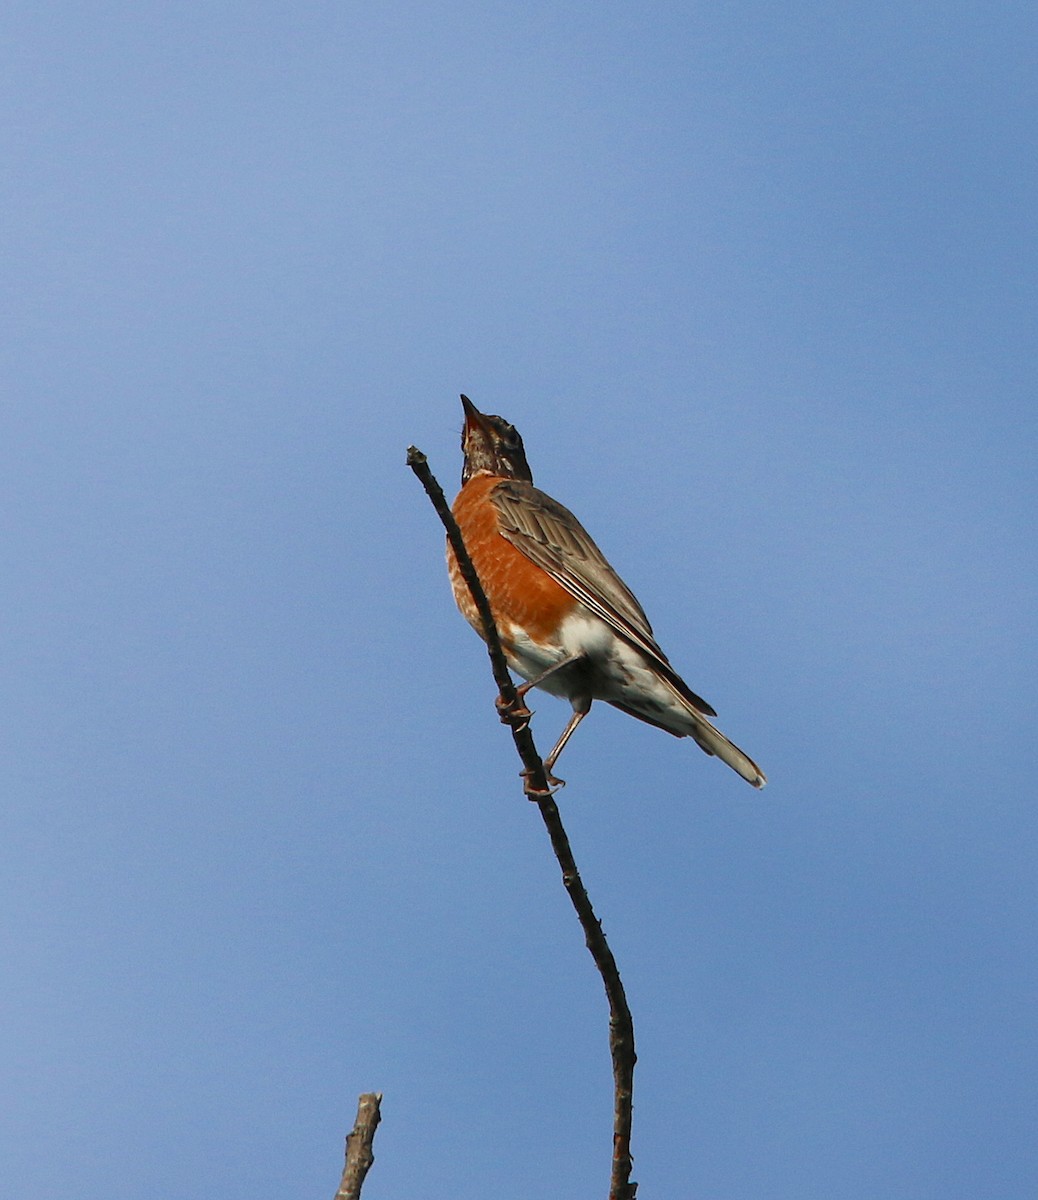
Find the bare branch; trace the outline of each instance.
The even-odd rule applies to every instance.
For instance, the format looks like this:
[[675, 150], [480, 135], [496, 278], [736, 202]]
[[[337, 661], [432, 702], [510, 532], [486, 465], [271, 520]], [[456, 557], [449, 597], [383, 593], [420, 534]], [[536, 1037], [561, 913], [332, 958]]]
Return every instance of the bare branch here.
[[380, 1119], [381, 1093], [364, 1093], [359, 1096], [355, 1126], [346, 1139], [346, 1154], [344, 1171], [334, 1200], [359, 1200], [365, 1178], [374, 1161], [372, 1149], [373, 1141]]
[[502, 720], [509, 724], [524, 768], [527, 795], [537, 803], [562, 873], [563, 882], [585, 934], [585, 940], [604, 984], [610, 1012], [610, 1044], [614, 1081], [614, 1120], [613, 1151], [609, 1200], [634, 1200], [638, 1184], [630, 1182], [632, 1163], [630, 1148], [633, 1102], [633, 1074], [636, 1061], [633, 1022], [615, 960], [583, 884], [528, 723], [528, 718], [516, 713], [516, 695], [487, 598], [441, 488], [428, 467], [426, 456], [414, 446], [408, 449], [407, 462], [424, 487], [445, 528], [463, 576], [479, 612], [495, 679], [502, 698]]
[[502, 720], [511, 727], [518, 751], [528, 775], [527, 780], [528, 794], [535, 792], [551, 795], [542, 761], [536, 750], [527, 719], [518, 717], [509, 720], [508, 711], [519, 707], [515, 687], [509, 674], [498, 632], [485, 594], [441, 487], [429, 469], [425, 454], [412, 445], [407, 451], [407, 463], [421, 482], [443, 524], [458, 561], [459, 567], [479, 612], [494, 676], [503, 703]]

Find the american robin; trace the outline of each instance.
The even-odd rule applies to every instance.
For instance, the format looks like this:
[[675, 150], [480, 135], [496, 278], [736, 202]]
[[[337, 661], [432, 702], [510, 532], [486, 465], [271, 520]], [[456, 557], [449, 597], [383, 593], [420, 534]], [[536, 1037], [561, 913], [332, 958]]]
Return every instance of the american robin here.
[[[522, 440], [515, 428], [500, 416], [483, 414], [462, 394], [464, 411], [462, 488], [452, 508], [489, 603], [509, 666], [528, 682], [518, 689], [521, 697], [534, 686], [571, 701], [574, 713], [544, 763], [548, 774], [595, 698], [606, 701], [620, 710], [679, 737], [691, 736], [706, 753], [717, 756], [757, 789], [767, 780], [753, 761], [708, 721], [716, 711], [683, 683], [656, 642], [642, 607], [571, 512], [534, 486]], [[448, 563], [455, 599], [464, 617], [483, 636], [478, 612], [448, 543]]]

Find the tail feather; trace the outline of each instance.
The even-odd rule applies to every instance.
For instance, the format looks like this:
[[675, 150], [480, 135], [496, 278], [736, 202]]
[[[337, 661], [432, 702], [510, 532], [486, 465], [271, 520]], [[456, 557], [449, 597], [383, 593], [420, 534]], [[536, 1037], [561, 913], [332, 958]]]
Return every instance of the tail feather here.
[[663, 724], [659, 714], [649, 715], [614, 699], [608, 702], [620, 710], [677, 737], [691, 736], [708, 755], [716, 756], [755, 788], [760, 789], [767, 783], [767, 778], [753, 760], [723, 734], [704, 716], [687, 703], [683, 703], [686, 718], [677, 729], [674, 723]]
[[756, 764], [746, 754], [704, 717], [695, 713], [692, 718], [692, 730], [690, 735], [707, 754], [715, 755], [758, 790], [767, 783], [766, 777]]

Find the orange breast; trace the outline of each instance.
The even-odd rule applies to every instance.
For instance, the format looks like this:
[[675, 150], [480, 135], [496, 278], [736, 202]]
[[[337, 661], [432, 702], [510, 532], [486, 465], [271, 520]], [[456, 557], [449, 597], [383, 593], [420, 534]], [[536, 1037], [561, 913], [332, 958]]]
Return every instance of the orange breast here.
[[[499, 531], [498, 514], [491, 493], [502, 480], [488, 475], [477, 475], [464, 486], [455, 501], [452, 510], [489, 602], [502, 639], [506, 644], [513, 641], [519, 630], [541, 644], [554, 643], [560, 622], [577, 606], [577, 601], [559, 584], [503, 537]], [[447, 553], [451, 582], [458, 607], [469, 622], [480, 632], [479, 616], [449, 543]]]

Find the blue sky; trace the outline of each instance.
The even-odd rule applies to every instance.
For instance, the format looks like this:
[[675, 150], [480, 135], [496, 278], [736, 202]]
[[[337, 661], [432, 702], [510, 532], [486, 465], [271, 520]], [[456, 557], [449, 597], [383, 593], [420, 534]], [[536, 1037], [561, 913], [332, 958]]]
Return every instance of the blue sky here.
[[[449, 492], [457, 485], [461, 391], [518, 425], [539, 484], [576, 512], [636, 592], [673, 662], [772, 779], [762, 796], [696, 749], [598, 705], [561, 761], [563, 818], [628, 989], [638, 1040], [634, 1174], [645, 1196], [788, 1200], [1032, 1197], [1038, 1184], [1035, 731], [1036, 19], [1031, 4], [381, 4], [304, 3], [9, 4], [4, 15], [0, 186], [3, 583], [0, 888], [0, 1151], [9, 1195], [101, 1198], [331, 1195], [360, 1090], [386, 1093], [368, 1197], [602, 1197], [608, 1178], [611, 1100], [604, 999], [493, 700], [485, 654], [450, 602], [439, 524], [403, 459], [417, 442]], [[547, 750], [568, 709], [544, 696], [534, 730]]]

